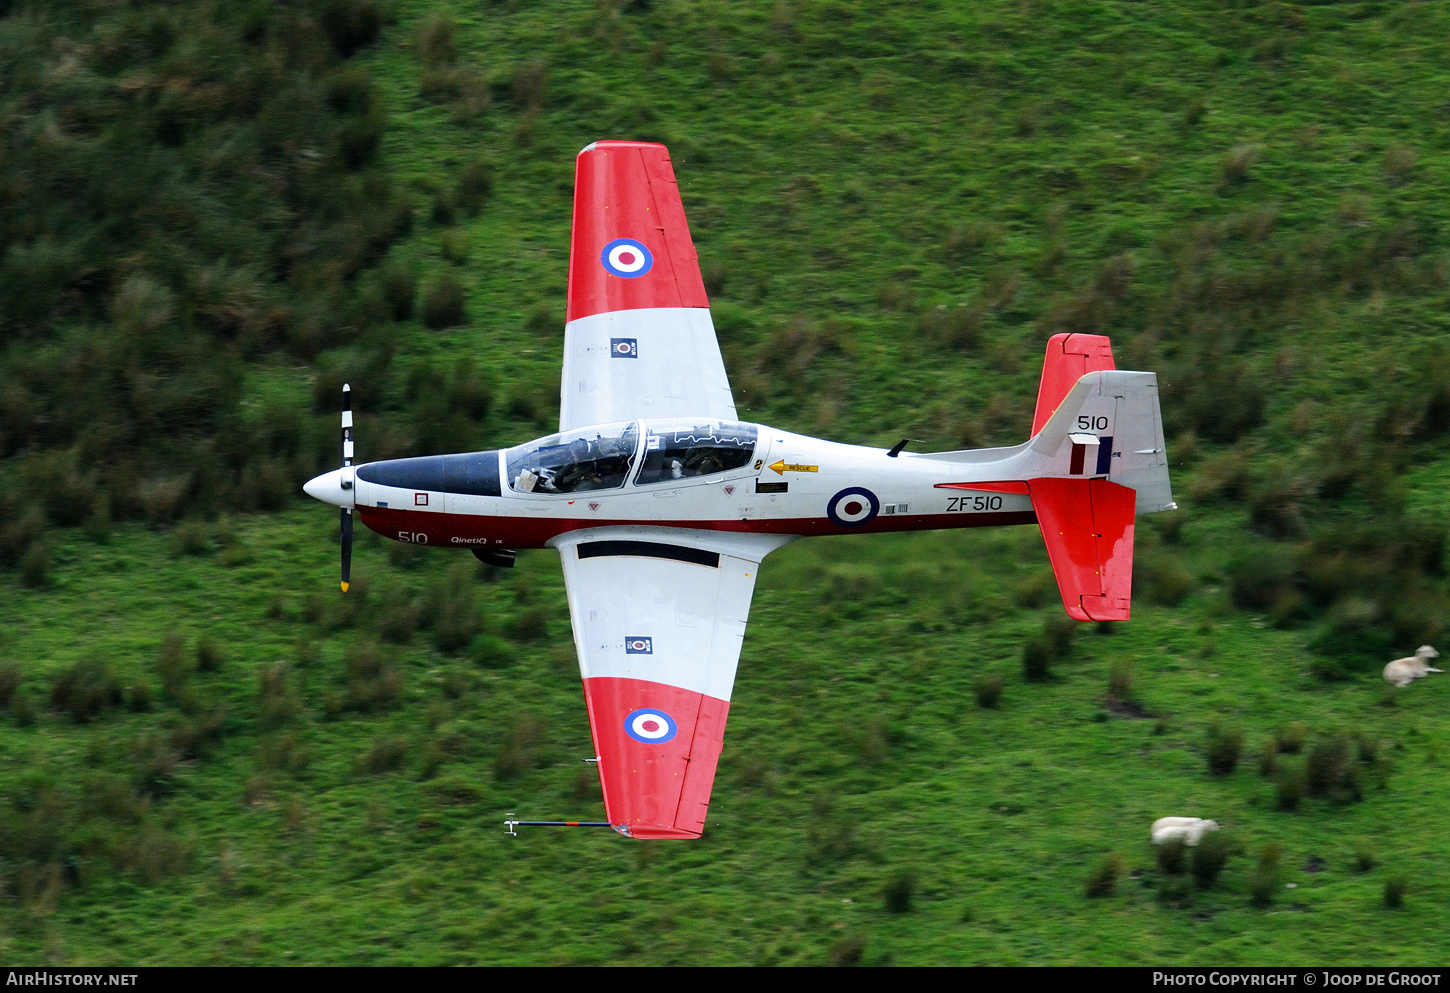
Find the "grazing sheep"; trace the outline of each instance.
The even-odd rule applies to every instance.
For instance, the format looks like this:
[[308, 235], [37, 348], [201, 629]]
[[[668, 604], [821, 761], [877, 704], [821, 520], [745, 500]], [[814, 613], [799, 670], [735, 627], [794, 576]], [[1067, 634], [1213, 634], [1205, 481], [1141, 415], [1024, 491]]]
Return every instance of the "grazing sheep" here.
[[1218, 830], [1219, 826], [1215, 821], [1192, 817], [1164, 817], [1154, 822], [1151, 834], [1153, 844], [1162, 845], [1173, 839], [1181, 840], [1186, 846], [1197, 846], [1205, 832]]
[[1399, 687], [1405, 687], [1413, 681], [1424, 677], [1430, 673], [1438, 673], [1444, 670], [1429, 667], [1429, 661], [1438, 658], [1440, 653], [1428, 645], [1423, 645], [1416, 652], [1414, 656], [1400, 659], [1388, 663], [1384, 670], [1384, 677], [1387, 682]]

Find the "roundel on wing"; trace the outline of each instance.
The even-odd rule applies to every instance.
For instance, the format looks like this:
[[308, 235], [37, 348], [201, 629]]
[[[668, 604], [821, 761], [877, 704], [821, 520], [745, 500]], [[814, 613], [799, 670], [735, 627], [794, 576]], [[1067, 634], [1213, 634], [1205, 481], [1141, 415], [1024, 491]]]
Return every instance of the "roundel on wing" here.
[[652, 253], [640, 242], [632, 239], [622, 238], [610, 242], [604, 248], [601, 254], [601, 261], [606, 271], [613, 275], [623, 278], [636, 278], [644, 275], [650, 271], [653, 265]]
[[875, 518], [880, 511], [880, 502], [876, 495], [864, 487], [850, 487], [840, 491], [829, 500], [827, 506], [827, 515], [832, 522], [840, 526], [851, 528], [863, 526]]
[[661, 710], [650, 708], [642, 708], [634, 711], [627, 715], [624, 722], [626, 731], [630, 737], [637, 741], [650, 744], [662, 744], [674, 738], [678, 730], [676, 722], [667, 714]]

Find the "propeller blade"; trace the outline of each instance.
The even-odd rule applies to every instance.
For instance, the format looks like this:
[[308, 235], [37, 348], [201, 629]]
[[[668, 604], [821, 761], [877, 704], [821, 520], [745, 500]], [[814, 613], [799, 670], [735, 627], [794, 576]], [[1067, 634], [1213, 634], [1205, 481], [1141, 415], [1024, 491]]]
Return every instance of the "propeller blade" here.
[[345, 593], [349, 588], [353, 538], [353, 520], [351, 508], [343, 508], [341, 512], [341, 590]]
[[[352, 484], [351, 473], [347, 471], [353, 464], [354, 448], [350, 385], [345, 383], [343, 386], [341, 422], [342, 445], [343, 489], [349, 489]], [[353, 524], [352, 509], [344, 507], [341, 512], [341, 590], [345, 593], [349, 590], [353, 535]]]

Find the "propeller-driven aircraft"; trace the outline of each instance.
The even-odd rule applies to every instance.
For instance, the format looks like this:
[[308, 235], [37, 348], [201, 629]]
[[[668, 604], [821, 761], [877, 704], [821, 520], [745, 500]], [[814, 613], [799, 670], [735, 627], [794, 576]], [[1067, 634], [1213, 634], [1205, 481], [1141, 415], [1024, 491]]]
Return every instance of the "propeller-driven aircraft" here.
[[353, 517], [394, 541], [470, 549], [482, 562], [509, 567], [517, 549], [551, 547], [560, 553], [608, 827], [636, 839], [696, 838], [704, 826], [756, 576], [767, 554], [800, 537], [1037, 523], [1041, 529], [1066, 611], [1081, 622], [1128, 620], [1135, 515], [1173, 509], [1155, 374], [1116, 370], [1107, 337], [1062, 333], [1049, 339], [1030, 440], [1014, 447], [921, 454], [830, 442], [738, 419], [670, 157], [659, 144], [600, 140], [577, 156], [559, 433], [500, 450], [353, 464], [352, 418], [344, 386], [343, 466], [306, 483], [307, 494], [342, 509], [342, 590], [348, 587]]

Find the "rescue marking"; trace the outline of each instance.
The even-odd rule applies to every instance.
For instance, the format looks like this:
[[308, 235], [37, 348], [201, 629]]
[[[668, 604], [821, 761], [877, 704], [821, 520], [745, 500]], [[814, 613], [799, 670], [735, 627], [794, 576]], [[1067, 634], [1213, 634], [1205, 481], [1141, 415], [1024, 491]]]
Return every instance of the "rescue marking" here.
[[661, 710], [650, 708], [642, 708], [629, 713], [625, 719], [625, 730], [630, 737], [643, 743], [652, 744], [666, 743], [675, 737], [679, 728], [674, 719]]
[[415, 493], [415, 506], [429, 506], [429, 495], [426, 493]]
[[787, 471], [802, 472], [809, 472], [813, 473], [818, 472], [818, 466], [813, 465], [795, 464], [789, 464], [785, 462], [781, 460], [768, 467], [782, 475]]
[[623, 278], [636, 278], [647, 274], [652, 268], [653, 258], [648, 248], [638, 241], [632, 239], [622, 238], [610, 242], [604, 248], [601, 254], [601, 261], [606, 271], [613, 275]]
[[638, 358], [637, 338], [610, 338], [610, 353], [613, 358]]
[[827, 506], [827, 515], [831, 521], [839, 526], [851, 528], [863, 526], [875, 518], [881, 509], [880, 501], [874, 493], [863, 487], [849, 487], [840, 491], [829, 500]]

